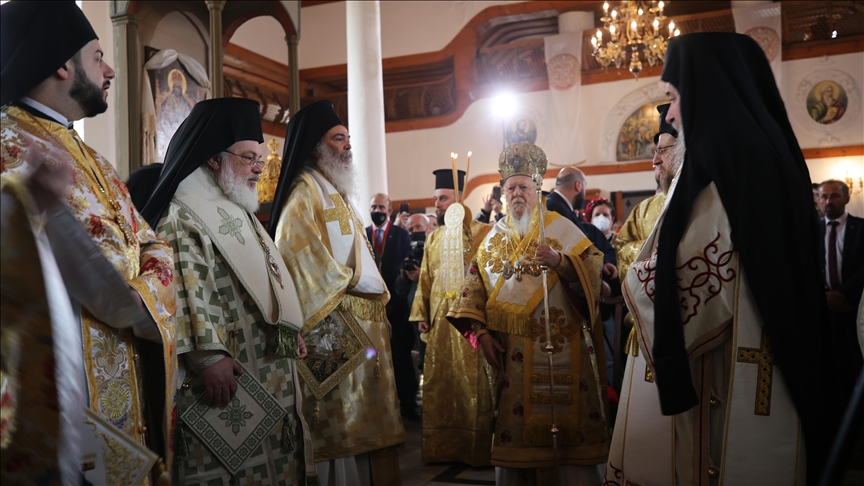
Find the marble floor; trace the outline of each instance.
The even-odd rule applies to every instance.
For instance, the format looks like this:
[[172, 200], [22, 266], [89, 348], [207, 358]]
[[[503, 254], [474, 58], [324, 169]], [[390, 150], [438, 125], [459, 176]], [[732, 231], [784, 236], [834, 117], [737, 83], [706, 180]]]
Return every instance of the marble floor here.
[[441, 463], [425, 464], [421, 462], [421, 424], [419, 420], [404, 420], [407, 440], [399, 449], [399, 460], [403, 486], [435, 486], [460, 485], [494, 486], [495, 482], [494, 467], [480, 468], [473, 468], [463, 463]]

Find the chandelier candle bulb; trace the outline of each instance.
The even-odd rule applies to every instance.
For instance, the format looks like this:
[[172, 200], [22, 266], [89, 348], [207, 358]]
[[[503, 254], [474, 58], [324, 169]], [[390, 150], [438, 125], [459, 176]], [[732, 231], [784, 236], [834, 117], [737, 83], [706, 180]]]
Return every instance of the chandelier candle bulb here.
[[609, 4], [604, 2], [603, 6], [604, 12], [605, 13], [607, 13], [608, 12]]

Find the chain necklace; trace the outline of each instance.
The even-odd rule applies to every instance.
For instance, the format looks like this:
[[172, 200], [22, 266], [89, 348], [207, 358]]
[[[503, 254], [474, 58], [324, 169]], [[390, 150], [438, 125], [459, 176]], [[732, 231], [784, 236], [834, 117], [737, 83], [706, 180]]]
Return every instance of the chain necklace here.
[[[104, 198], [109, 202], [108, 206], [114, 213], [114, 219], [124, 236], [128, 245], [137, 245], [137, 241], [131, 226], [123, 215], [122, 208], [117, 200], [107, 187], [110, 176], [104, 173], [99, 164], [95, 151], [81, 141], [77, 133], [73, 130], [70, 130], [70, 135], [76, 143], [85, 156], [89, 154], [96, 168], [91, 167], [97, 185]], [[48, 129], [38, 117], [22, 110], [33, 118], [36, 123], [52, 140], [59, 147], [63, 146], [62, 140]], [[102, 176], [103, 181], [100, 181], [98, 175]], [[95, 171], [100, 171], [97, 175]]]

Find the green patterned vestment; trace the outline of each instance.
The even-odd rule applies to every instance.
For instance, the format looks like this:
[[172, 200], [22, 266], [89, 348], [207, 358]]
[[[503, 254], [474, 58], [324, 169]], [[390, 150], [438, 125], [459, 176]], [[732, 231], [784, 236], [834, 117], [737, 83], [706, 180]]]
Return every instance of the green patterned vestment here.
[[[194, 371], [198, 366], [212, 363], [214, 354], [229, 354], [266, 387], [288, 413], [288, 437], [283, 437], [284, 422], [278, 424], [252, 454], [233, 478], [214, 456], [185, 425], [181, 425], [176, 448], [178, 452], [174, 476], [181, 484], [213, 486], [235, 484], [287, 485], [316, 483], [315, 468], [304, 465], [311, 462], [311, 443], [304, 444], [302, 429], [295, 402], [295, 364], [293, 359], [277, 356], [275, 352], [278, 332], [277, 327], [266, 323], [257, 306], [213, 241], [210, 233], [189, 209], [175, 199], [158, 225], [159, 236], [168, 241], [174, 250], [178, 309], [176, 317], [178, 332], [178, 355], [182, 355], [179, 366], [187, 372], [178, 402], [178, 418], [204, 391], [203, 382]], [[243, 225], [254, 225], [251, 231], [266, 234], [257, 222], [248, 217], [241, 221]], [[286, 438], [294, 449], [289, 453], [282, 452]], [[260, 244], [254, 240], [246, 242], [248, 246]]]

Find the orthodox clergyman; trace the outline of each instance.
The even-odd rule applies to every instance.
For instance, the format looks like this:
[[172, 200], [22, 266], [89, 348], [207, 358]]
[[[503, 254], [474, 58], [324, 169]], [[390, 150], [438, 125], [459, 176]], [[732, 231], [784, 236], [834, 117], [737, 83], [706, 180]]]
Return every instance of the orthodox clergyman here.
[[[460, 219], [448, 226], [445, 213], [456, 201], [452, 168], [435, 170], [435, 201], [439, 219], [443, 226], [429, 236], [424, 247], [424, 255], [417, 290], [409, 320], [416, 322], [427, 344], [423, 375], [423, 401], [421, 457], [423, 462], [463, 462], [475, 467], [489, 466], [492, 440], [493, 407], [485, 361], [446, 319], [447, 313], [460, 292], [465, 270], [477, 251], [480, 243], [493, 227], [473, 220], [466, 227]], [[465, 240], [459, 257], [454, 263], [457, 271], [453, 274], [444, 268], [445, 248], [454, 238]], [[465, 171], [458, 171], [459, 192], [464, 192]]]
[[[552, 403], [556, 417], [560, 484], [597, 484], [600, 480], [595, 465], [605, 462], [608, 450], [608, 426], [606, 418], [606, 377], [602, 347], [603, 331], [599, 315], [599, 293], [603, 256], [573, 223], [559, 214], [545, 210], [538, 202], [533, 178], [545, 174], [547, 158], [540, 148], [526, 141], [508, 147], [499, 158], [502, 186], [508, 205], [508, 216], [497, 223], [481, 243], [469, 270], [460, 296], [448, 313], [448, 318], [475, 347], [479, 346], [490, 365], [499, 370], [500, 392], [491, 461], [497, 468], [496, 479], [499, 484], [553, 484], [555, 471], [552, 426]], [[545, 296], [541, 266], [548, 266], [548, 299], [552, 352], [552, 370], [546, 355]], [[540, 218], [544, 219], [546, 244], [540, 243]], [[554, 396], [550, 389], [550, 371], [555, 379]]]
[[[818, 259], [819, 234], [811, 194], [809, 174], [763, 50], [750, 37], [738, 34], [696, 33], [671, 39], [662, 75], [671, 103], [664, 118], [678, 131], [675, 150], [686, 150], [680, 172], [672, 183], [659, 220], [627, 273], [622, 292], [634, 317], [639, 351], [628, 359], [606, 474], [606, 484], [775, 484], [816, 483], [845, 405], [832, 394], [841, 392], [826, 361], [825, 299]], [[765, 245], [766, 214], [771, 215], [767, 229], [792, 236], [779, 245]], [[707, 113], [728, 113], [728, 120], [706, 119]]]
[[249, 99], [223, 98], [198, 102], [178, 129], [167, 148], [164, 170], [143, 212], [164, 239], [173, 245], [178, 307], [177, 317], [178, 346], [184, 378], [178, 408], [179, 426], [176, 477], [183, 484], [306, 484], [307, 476], [316, 477], [306, 428], [299, 412], [302, 403], [297, 388], [295, 360], [304, 354], [304, 345], [298, 333], [303, 320], [295, 288], [272, 240], [253, 214], [259, 208], [256, 183], [263, 168], [260, 144], [263, 140], [258, 103]]
[[[84, 142], [71, 125], [73, 121], [106, 112], [108, 92], [115, 71], [103, 61], [103, 52], [94, 30], [75, 2], [36, 2], [12, 1], [0, 6], [0, 34], [2, 38], [0, 88], [0, 148], [2, 152], [1, 168], [3, 180], [26, 177], [35, 169], [29, 161], [39, 159], [52, 169], [71, 163], [71, 181], [62, 198], [65, 208], [90, 236], [99, 262], [106, 258], [108, 274], [88, 264], [89, 271], [63, 275], [78, 327], [84, 356], [81, 373], [86, 379], [85, 402], [90, 408], [135, 441], [156, 451], [171, 464], [170, 437], [176, 385], [176, 362], [173, 315], [176, 308], [171, 248], [160, 240], [134, 207], [127, 189], [110, 163]], [[52, 239], [53, 250], [62, 268], [76, 268], [88, 255], [72, 254], [78, 247], [58, 239]], [[34, 469], [51, 477], [51, 472], [39, 466], [44, 458], [35, 452], [30, 458], [4, 463], [4, 473], [25, 476]], [[143, 327], [111, 310], [118, 302], [116, 291], [125, 299], [132, 298], [144, 315]], [[20, 434], [21, 447], [43, 440], [38, 434]], [[17, 271], [4, 265], [3, 273]], [[111, 278], [123, 283], [107, 285]], [[61, 265], [71, 259], [73, 266]]]
[[269, 229], [298, 291], [304, 319], [302, 332], [310, 354], [299, 364], [304, 402], [303, 413], [311, 428], [321, 482], [332, 484], [365, 484], [371, 479], [374, 484], [397, 484], [401, 483], [395, 445], [406, 440], [396, 393], [385, 306], [390, 296], [375, 262], [372, 250], [351, 198], [356, 177], [348, 131], [336, 114], [330, 101], [324, 100], [305, 107], [292, 116], [287, 130], [282, 169], [272, 209]]

